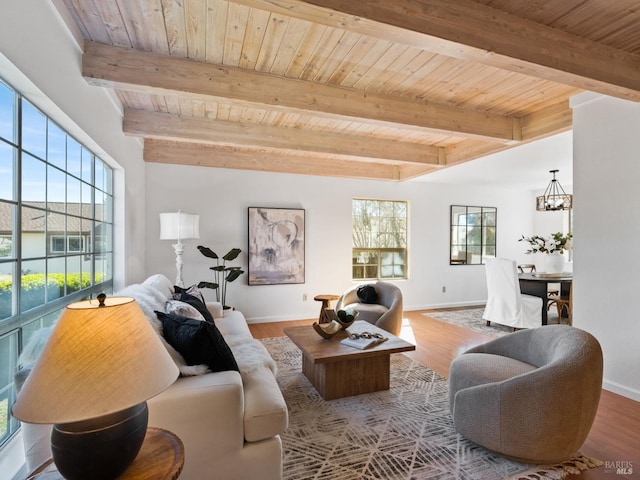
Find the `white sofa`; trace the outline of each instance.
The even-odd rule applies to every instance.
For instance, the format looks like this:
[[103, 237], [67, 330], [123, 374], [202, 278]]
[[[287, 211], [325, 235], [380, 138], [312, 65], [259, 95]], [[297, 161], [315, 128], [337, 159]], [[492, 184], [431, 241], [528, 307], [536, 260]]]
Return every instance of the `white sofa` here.
[[[216, 325], [234, 354], [241, 372], [225, 371], [192, 376], [182, 376], [168, 389], [148, 401], [149, 411], [149, 425], [166, 429], [178, 435], [185, 446], [185, 464], [180, 480], [227, 479], [282, 479], [282, 447], [279, 435], [288, 427], [288, 408], [275, 379], [275, 364], [262, 344], [253, 338], [243, 314], [236, 310], [223, 313], [220, 303], [210, 302], [206, 305], [214, 317]], [[138, 286], [128, 286], [117, 295], [131, 296], [136, 300], [152, 323], [156, 325], [157, 319], [154, 310], [164, 310], [164, 304], [173, 294], [173, 285], [164, 275], [153, 275]], [[148, 293], [157, 303], [148, 306]]]
[[[240, 371], [226, 371], [179, 377], [173, 385], [148, 401], [149, 413], [149, 425], [166, 429], [174, 433], [182, 440], [185, 450], [185, 463], [180, 480], [232, 479], [237, 480], [253, 479], [269, 480], [282, 478], [282, 446], [279, 434], [287, 428], [288, 422], [287, 406], [275, 379], [275, 364], [262, 344], [253, 338], [243, 315], [238, 311], [223, 312], [220, 303], [208, 302], [207, 307], [214, 317], [215, 323], [234, 355]], [[164, 275], [153, 275], [140, 284], [131, 285], [116, 294], [134, 298], [157, 331], [161, 328], [155, 310], [164, 311], [166, 301], [172, 297], [173, 285]], [[48, 434], [43, 435], [40, 427], [37, 439], [32, 435], [23, 435], [28, 467], [37, 466], [50, 455]], [[180, 355], [165, 342], [166, 345], [182, 372], [202, 371], [202, 367], [187, 367]]]

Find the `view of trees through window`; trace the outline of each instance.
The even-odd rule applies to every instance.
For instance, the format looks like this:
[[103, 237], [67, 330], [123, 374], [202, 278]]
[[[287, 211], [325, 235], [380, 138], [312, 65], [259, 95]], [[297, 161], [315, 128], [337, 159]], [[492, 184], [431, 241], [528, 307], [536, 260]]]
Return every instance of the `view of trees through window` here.
[[59, 312], [67, 303], [84, 298], [99, 291], [109, 291], [112, 283], [113, 243], [113, 177], [111, 168], [14, 89], [0, 78], [0, 446], [17, 430], [19, 423], [8, 414], [15, 398], [13, 382], [20, 351], [36, 331], [55, 322]]
[[406, 201], [375, 200], [369, 199], [353, 199], [352, 208], [353, 228], [352, 239], [352, 276], [354, 280], [385, 279], [400, 279], [407, 278], [407, 241], [408, 205]]

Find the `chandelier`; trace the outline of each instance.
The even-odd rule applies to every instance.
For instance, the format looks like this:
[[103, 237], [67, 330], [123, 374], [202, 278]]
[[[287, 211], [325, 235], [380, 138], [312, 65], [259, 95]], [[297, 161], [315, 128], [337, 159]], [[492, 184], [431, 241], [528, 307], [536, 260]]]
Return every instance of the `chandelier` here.
[[556, 173], [560, 170], [549, 170], [553, 174], [553, 178], [547, 187], [543, 195], [536, 197], [536, 211], [549, 211], [568, 210], [572, 208], [573, 202], [573, 195], [566, 194], [563, 188], [555, 177]]

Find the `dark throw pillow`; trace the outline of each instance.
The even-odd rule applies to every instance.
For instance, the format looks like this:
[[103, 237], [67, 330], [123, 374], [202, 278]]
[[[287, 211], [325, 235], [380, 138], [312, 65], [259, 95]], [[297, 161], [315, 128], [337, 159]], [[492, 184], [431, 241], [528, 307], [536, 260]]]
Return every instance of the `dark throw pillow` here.
[[363, 285], [357, 288], [357, 295], [361, 303], [367, 303], [372, 304], [377, 302], [378, 297], [377, 293], [375, 289], [372, 285]]
[[188, 304], [192, 306], [197, 309], [207, 322], [214, 323], [213, 317], [211, 313], [207, 308], [205, 303], [197, 297], [184, 292], [180, 296], [179, 300]]
[[186, 288], [175, 285], [174, 288], [174, 292], [173, 299], [179, 300], [181, 295], [184, 293], [194, 296], [199, 299], [204, 303], [205, 301], [204, 297], [200, 289], [195, 285]]
[[167, 342], [183, 356], [188, 365], [197, 365], [204, 364], [208, 366], [212, 372], [231, 370], [240, 371], [231, 350], [215, 325], [208, 322], [156, 311], [156, 315], [163, 325], [163, 335]]

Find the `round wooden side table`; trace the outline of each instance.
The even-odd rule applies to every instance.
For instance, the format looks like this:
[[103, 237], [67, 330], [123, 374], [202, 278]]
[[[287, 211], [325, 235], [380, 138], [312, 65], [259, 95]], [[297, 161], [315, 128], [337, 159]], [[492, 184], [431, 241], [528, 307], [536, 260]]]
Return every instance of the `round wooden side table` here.
[[[173, 433], [159, 428], [148, 427], [143, 445], [134, 461], [117, 480], [174, 480], [178, 478], [184, 465], [184, 447], [182, 441]], [[65, 480], [58, 471], [51, 458], [26, 478], [28, 480]]]
[[331, 308], [330, 302], [333, 300], [336, 300], [340, 298], [340, 295], [326, 294], [322, 294], [320, 295], [316, 295], [314, 298], [315, 301], [321, 301], [322, 303], [319, 318], [319, 323], [330, 323], [331, 319], [327, 315], [324, 308]]

